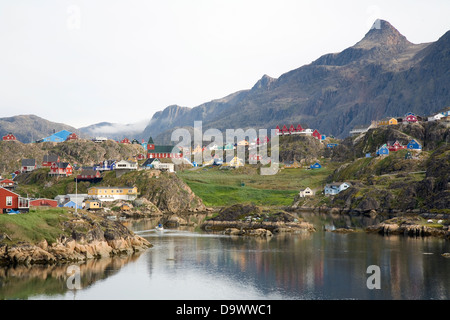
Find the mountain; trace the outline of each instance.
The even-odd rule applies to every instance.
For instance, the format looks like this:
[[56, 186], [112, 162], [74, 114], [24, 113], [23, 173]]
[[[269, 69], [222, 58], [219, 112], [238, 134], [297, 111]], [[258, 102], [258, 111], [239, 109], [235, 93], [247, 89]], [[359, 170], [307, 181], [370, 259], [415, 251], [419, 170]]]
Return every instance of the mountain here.
[[80, 134], [79, 130], [65, 124], [52, 122], [34, 115], [19, 115], [17, 116], [0, 118], [0, 136], [2, 137], [9, 133], [13, 133], [20, 142], [29, 143], [50, 135], [55, 132], [66, 130]]
[[342, 138], [348, 136], [348, 132], [355, 126], [365, 124], [389, 116], [402, 116], [409, 111], [421, 115], [428, 115], [450, 105], [450, 90], [448, 86], [450, 82], [450, 32], [445, 33], [439, 40], [433, 43], [413, 44], [387, 21], [377, 20], [363, 38], [354, 45], [338, 53], [325, 54], [309, 64], [288, 72], [275, 79], [265, 75], [250, 89], [236, 92], [222, 99], [214, 100], [193, 108], [170, 106], [155, 114], [143, 133], [144, 139], [151, 135], [157, 143], [168, 142], [173, 129], [181, 127], [189, 128], [193, 126], [194, 120], [203, 121], [203, 129], [216, 128], [220, 130], [241, 128], [270, 129], [283, 124], [302, 124], [302, 126], [318, 129], [321, 133]]

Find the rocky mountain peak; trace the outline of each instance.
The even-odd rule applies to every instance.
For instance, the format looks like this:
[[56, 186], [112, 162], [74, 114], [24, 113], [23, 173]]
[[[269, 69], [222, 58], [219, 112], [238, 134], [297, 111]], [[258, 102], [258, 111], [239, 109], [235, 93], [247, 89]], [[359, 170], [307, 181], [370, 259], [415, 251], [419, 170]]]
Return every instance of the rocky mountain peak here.
[[412, 44], [400, 32], [387, 21], [379, 19], [377, 19], [361, 41], [356, 44], [354, 48], [370, 49], [382, 46], [386, 48], [402, 49]]
[[253, 86], [252, 90], [257, 89], [269, 89], [271, 85], [276, 79], [271, 77], [266, 74], [264, 74], [262, 78]]

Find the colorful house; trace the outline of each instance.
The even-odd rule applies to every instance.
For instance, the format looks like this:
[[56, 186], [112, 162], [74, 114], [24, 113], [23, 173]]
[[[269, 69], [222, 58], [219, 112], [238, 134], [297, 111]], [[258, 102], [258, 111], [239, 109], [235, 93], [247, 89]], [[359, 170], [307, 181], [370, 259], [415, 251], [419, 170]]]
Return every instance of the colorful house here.
[[299, 163], [295, 160], [293, 161], [285, 161], [284, 164], [284, 168], [301, 168], [301, 164]]
[[94, 170], [105, 171], [110, 171], [115, 169], [116, 164], [116, 160], [106, 160], [101, 163], [93, 167]]
[[52, 164], [56, 162], [59, 162], [60, 160], [59, 156], [57, 155], [52, 154], [48, 154], [43, 157], [43, 160], [41, 164], [42, 167], [51, 167]]
[[344, 182], [336, 182], [327, 184], [326, 185], [324, 189], [324, 194], [327, 195], [335, 195], [339, 193], [344, 190], [348, 189], [351, 185], [350, 183]]
[[316, 128], [311, 135], [319, 140], [321, 140], [322, 136]]
[[88, 194], [89, 198], [104, 201], [126, 200], [128, 201], [135, 200], [137, 196], [138, 192], [137, 187], [92, 187], [88, 189]]
[[231, 167], [236, 167], [236, 168], [244, 165], [243, 161], [241, 159], [236, 156], [227, 164]]
[[55, 133], [38, 141], [39, 142], [63, 142], [67, 140], [67, 139], [71, 134], [72, 133], [66, 130], [62, 130], [60, 131]]
[[379, 148], [376, 152], [377, 155], [380, 156], [389, 155], [389, 150], [386, 144], [383, 145], [383, 146]]
[[54, 176], [69, 176], [73, 174], [73, 167], [67, 162], [55, 162], [51, 165], [49, 175]]
[[304, 188], [306, 189], [301, 189], [299, 193], [299, 196], [302, 197], [314, 196], [314, 191], [308, 187]]
[[331, 144], [327, 144], [327, 148], [333, 148], [337, 146], [339, 144], [335, 143], [329, 143]]
[[2, 187], [8, 189], [8, 190], [12, 191], [16, 188], [17, 184], [16, 182], [10, 179], [5, 179], [0, 181], [0, 187]]
[[27, 212], [29, 211], [29, 199], [22, 197], [18, 194], [2, 187], [0, 187], [0, 213], [6, 213], [12, 210], [16, 211]]
[[85, 209], [90, 210], [98, 210], [102, 208], [102, 204], [99, 200], [93, 199], [88, 199], [84, 201], [85, 205]]
[[412, 150], [422, 150], [422, 146], [414, 139], [412, 139], [407, 145], [407, 149]]
[[69, 134], [66, 140], [67, 141], [74, 140], [78, 140], [79, 138], [77, 134], [76, 133], [72, 133], [70, 134]]
[[417, 116], [416, 116], [413, 114], [410, 114], [406, 115], [406, 116], [403, 121], [410, 122], [417, 122], [418, 120]]
[[82, 206], [80, 205], [76, 205], [78, 204], [74, 201], [70, 201], [66, 202], [64, 204], [60, 205], [60, 207], [73, 208], [82, 209]]
[[3, 139], [1, 140], [6, 141], [13, 141], [17, 140], [15, 136], [11, 133], [9, 133], [1, 138]]
[[398, 120], [394, 118], [388, 118], [378, 121], [378, 125], [394, 125], [398, 124]]
[[311, 165], [310, 164], [310, 169], [318, 169], [323, 167], [319, 164], [321, 163], [316, 162], [315, 164]]
[[172, 146], [162, 145], [164, 146], [156, 146], [153, 141], [152, 137], [150, 137], [148, 142], [147, 145], [147, 158], [182, 158], [183, 156], [182, 152], [178, 149], [179, 150], [176, 149]]
[[398, 140], [394, 141], [396, 142], [392, 141], [388, 141], [387, 146], [390, 152], [391, 151], [397, 151], [402, 149], [406, 149], [406, 146], [400, 144]]
[[37, 168], [36, 161], [35, 159], [22, 159], [21, 166], [21, 172], [23, 173], [30, 172], [36, 169]]
[[121, 140], [120, 143], [125, 144], [131, 144], [130, 140], [127, 138], [125, 138]]
[[37, 199], [35, 199], [30, 201], [30, 206], [39, 207], [57, 207], [58, 205], [58, 201], [56, 200], [41, 198]]
[[97, 182], [102, 180], [101, 172], [97, 170], [89, 169], [83, 169], [80, 174], [78, 174], [76, 178], [78, 182], [79, 181], [84, 181]]

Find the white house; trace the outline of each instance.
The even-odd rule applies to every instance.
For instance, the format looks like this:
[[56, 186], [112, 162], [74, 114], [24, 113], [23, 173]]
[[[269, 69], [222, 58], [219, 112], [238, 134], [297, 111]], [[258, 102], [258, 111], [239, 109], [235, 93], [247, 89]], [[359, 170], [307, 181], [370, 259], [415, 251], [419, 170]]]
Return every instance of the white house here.
[[116, 163], [116, 170], [137, 170], [138, 166], [137, 162], [124, 160], [122, 160]]
[[301, 197], [314, 196], [314, 191], [308, 187], [304, 188], [306, 189], [301, 189], [299, 193], [300, 198]]
[[174, 164], [172, 163], [156, 163], [155, 165], [154, 163], [154, 168], [162, 171], [175, 172], [174, 169]]
[[335, 183], [330, 183], [325, 185], [324, 191], [325, 195], [335, 195], [339, 193], [344, 190], [348, 189], [351, 185], [350, 183], [344, 182], [333, 182]]

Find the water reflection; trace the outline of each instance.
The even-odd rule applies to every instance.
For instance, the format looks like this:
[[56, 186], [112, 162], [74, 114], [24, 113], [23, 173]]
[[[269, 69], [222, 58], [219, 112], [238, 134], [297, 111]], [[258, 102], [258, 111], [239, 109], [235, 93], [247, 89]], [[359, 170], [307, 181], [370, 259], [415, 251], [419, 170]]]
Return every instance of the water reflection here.
[[[450, 260], [440, 256], [445, 252], [450, 252], [449, 242], [440, 239], [393, 236], [386, 237], [360, 232], [349, 234], [341, 234], [325, 231], [320, 228], [314, 233], [279, 235], [269, 238], [249, 238], [199, 232], [191, 228], [165, 229], [162, 233], [155, 230], [158, 220], [145, 220], [126, 222], [130, 228], [151, 242], [154, 246], [138, 255], [89, 261], [85, 264], [80, 265], [82, 289], [75, 291], [66, 289], [66, 266], [41, 266], [0, 269], [0, 298], [6, 299], [21, 298], [44, 299], [196, 299], [412, 299], [449, 299], [450, 279], [448, 275]], [[367, 289], [367, 268], [370, 264], [380, 266], [381, 289]], [[310, 219], [321, 219], [323, 224], [344, 227], [353, 227], [365, 223], [339, 216], [338, 224], [332, 224], [327, 217], [311, 216]]]

